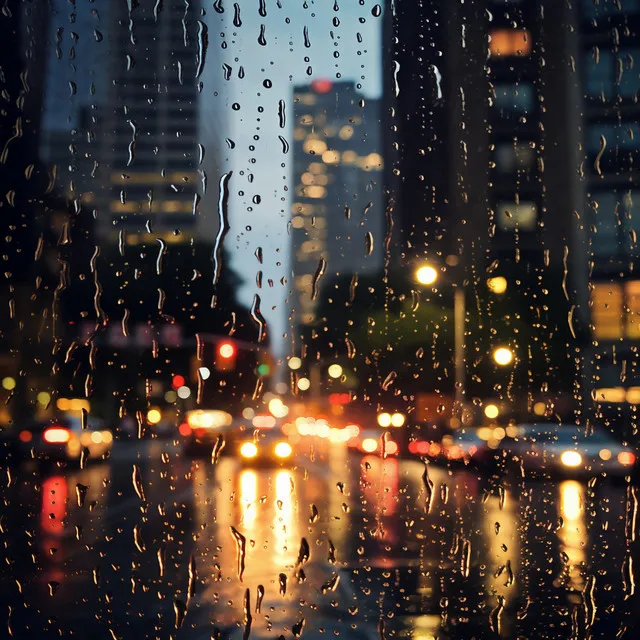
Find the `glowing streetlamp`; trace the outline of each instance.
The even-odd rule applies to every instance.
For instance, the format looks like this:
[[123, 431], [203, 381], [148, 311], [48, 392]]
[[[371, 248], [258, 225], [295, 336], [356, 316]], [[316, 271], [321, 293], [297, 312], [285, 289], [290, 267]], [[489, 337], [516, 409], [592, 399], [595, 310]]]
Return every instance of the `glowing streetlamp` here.
[[497, 347], [493, 352], [493, 358], [496, 363], [500, 366], [506, 366], [512, 363], [514, 357], [514, 353], [510, 348], [506, 347]]
[[418, 268], [415, 273], [416, 280], [421, 284], [427, 286], [434, 284], [438, 278], [438, 273], [436, 269], [432, 266], [428, 265], [423, 265]]

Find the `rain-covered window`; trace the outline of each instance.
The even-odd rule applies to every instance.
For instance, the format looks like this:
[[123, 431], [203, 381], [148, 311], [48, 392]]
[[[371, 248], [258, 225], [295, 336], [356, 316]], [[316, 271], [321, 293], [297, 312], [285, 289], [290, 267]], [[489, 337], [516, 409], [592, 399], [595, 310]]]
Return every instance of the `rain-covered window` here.
[[0, 636], [10, 638], [307, 639], [636, 638], [638, 615], [640, 395], [640, 0], [4, 0], [0, 9], [0, 565]]

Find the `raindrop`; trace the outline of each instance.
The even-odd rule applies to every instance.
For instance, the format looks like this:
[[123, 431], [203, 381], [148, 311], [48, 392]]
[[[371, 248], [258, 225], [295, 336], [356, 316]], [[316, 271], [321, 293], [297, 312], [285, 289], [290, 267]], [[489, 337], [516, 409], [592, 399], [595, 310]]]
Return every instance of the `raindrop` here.
[[260, 16], [263, 17], [267, 17], [266, 0], [259, 0], [259, 7], [258, 11]]
[[262, 46], [266, 46], [267, 42], [265, 36], [265, 32], [266, 28], [264, 24], [260, 24], [260, 32], [258, 38], [258, 43]]
[[225, 446], [225, 439], [223, 434], [218, 434], [212, 450], [211, 457], [211, 461], [214, 465], [218, 460], [221, 453]]
[[187, 608], [186, 604], [181, 600], [175, 597], [173, 605], [175, 617], [175, 628], [180, 629], [183, 623], [186, 616]]
[[136, 524], [133, 529], [133, 533], [134, 543], [139, 552], [145, 552], [145, 545], [142, 539], [140, 525]]
[[278, 577], [279, 583], [279, 592], [282, 596], [286, 595], [287, 585], [287, 578], [286, 574], [282, 573], [280, 573]]
[[380, 4], [377, 4], [372, 8], [371, 13], [375, 18], [380, 17], [382, 13], [382, 9]]
[[234, 3], [234, 10], [233, 25], [236, 27], [241, 27], [242, 25], [242, 21], [240, 15], [240, 7], [238, 3]]
[[203, 71], [206, 60], [208, 45], [208, 28], [202, 21], [198, 20], [197, 23], [198, 27], [197, 36], [198, 47], [196, 61], [197, 61], [196, 72], [195, 76], [197, 80], [200, 77]]
[[142, 481], [140, 468], [134, 463], [132, 473], [132, 481], [134, 489], [136, 493], [140, 500], [145, 501], [145, 496], [144, 489]]
[[265, 594], [265, 590], [263, 585], [258, 585], [257, 589], [256, 606], [256, 613], [260, 613], [261, 611], [261, 607], [263, 599]]
[[265, 339], [267, 334], [267, 324], [266, 320], [262, 314], [260, 308], [261, 300], [259, 294], [254, 294], [254, 297], [250, 312], [251, 316], [253, 320], [258, 326], [259, 331], [258, 336], [258, 341], [262, 343]]
[[299, 565], [303, 564], [309, 561], [310, 555], [310, 549], [307, 540], [303, 537], [301, 540], [301, 542], [297, 562], [298, 566]]
[[305, 618], [301, 618], [301, 619], [296, 622], [296, 623], [292, 625], [291, 629], [292, 633], [295, 638], [299, 638], [302, 634], [305, 624]]
[[312, 282], [312, 287], [311, 300], [317, 300], [319, 293], [319, 283], [321, 279], [324, 275], [326, 271], [327, 265], [325, 258], [320, 258], [319, 262], [314, 275]]
[[213, 281], [214, 287], [218, 282], [222, 266], [221, 262], [222, 244], [229, 229], [228, 216], [228, 196], [229, 198], [228, 185], [233, 172], [224, 173], [219, 182], [219, 188], [218, 207], [217, 207], [219, 222], [219, 228], [214, 242], [213, 253], [214, 270], [213, 277]]
[[305, 25], [303, 29], [304, 45], [307, 49], [311, 47], [310, 39], [309, 38], [308, 27]]
[[313, 524], [314, 523], [318, 521], [319, 517], [319, 513], [317, 508], [315, 504], [311, 504], [310, 507], [310, 513], [309, 522]]
[[287, 154], [289, 152], [290, 146], [288, 142], [283, 136], [279, 135], [278, 137], [282, 145], [282, 152], [283, 154]]
[[328, 560], [329, 564], [335, 564], [337, 560], [336, 555], [336, 548], [330, 539], [328, 542], [329, 549], [328, 552]]
[[245, 566], [246, 548], [246, 537], [243, 535], [232, 526], [230, 526], [230, 529], [235, 541], [236, 545], [237, 571], [238, 577], [241, 583], [242, 581]]
[[82, 507], [84, 504], [87, 492], [88, 486], [84, 485], [80, 483], [76, 483], [76, 491], [77, 503], [79, 507]]
[[334, 573], [330, 579], [322, 585], [321, 590], [322, 594], [325, 594], [329, 592], [334, 592], [337, 588], [339, 584], [340, 580], [340, 574]]
[[602, 171], [600, 165], [601, 160], [606, 149], [607, 143], [605, 136], [601, 134], [600, 139], [600, 148], [598, 152], [594, 161], [594, 167], [599, 176], [602, 176]]
[[255, 252], [254, 254], [259, 263], [259, 264], [263, 264], [263, 251], [262, 247], [258, 247]]
[[372, 232], [366, 232], [365, 237], [365, 256], [369, 256], [373, 253], [374, 247], [374, 238]]
[[497, 595], [498, 605], [490, 612], [490, 616], [489, 620], [491, 631], [497, 635], [497, 636], [501, 636], [501, 615], [504, 609], [505, 605], [505, 599], [503, 595]]
[[278, 106], [279, 128], [285, 128], [286, 124], [286, 108], [284, 100], [280, 99]]

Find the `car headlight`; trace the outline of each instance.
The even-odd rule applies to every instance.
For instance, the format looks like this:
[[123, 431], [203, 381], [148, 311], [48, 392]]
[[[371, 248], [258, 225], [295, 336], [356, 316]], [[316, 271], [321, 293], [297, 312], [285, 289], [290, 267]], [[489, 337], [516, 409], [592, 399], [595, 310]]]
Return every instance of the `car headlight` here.
[[280, 458], [284, 458], [289, 457], [292, 453], [292, 447], [286, 442], [280, 442], [275, 445], [274, 451], [275, 455]]
[[364, 451], [368, 453], [371, 453], [377, 450], [379, 444], [377, 440], [373, 438], [365, 438], [362, 442], [361, 446]]
[[582, 463], [582, 456], [576, 451], [564, 451], [561, 455], [560, 459], [562, 464], [568, 467], [579, 467]]
[[255, 443], [251, 442], [246, 442], [242, 444], [240, 449], [240, 453], [243, 457], [248, 458], [253, 458], [257, 456], [258, 452], [258, 448]]

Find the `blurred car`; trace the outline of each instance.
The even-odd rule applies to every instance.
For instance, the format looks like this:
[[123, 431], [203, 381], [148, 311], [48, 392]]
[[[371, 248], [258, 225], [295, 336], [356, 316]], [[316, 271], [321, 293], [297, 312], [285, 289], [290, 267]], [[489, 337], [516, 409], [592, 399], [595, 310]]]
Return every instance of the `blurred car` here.
[[232, 442], [233, 436], [232, 430], [233, 418], [231, 414], [222, 410], [193, 410], [186, 413], [185, 421], [179, 425], [178, 430], [183, 439], [183, 450], [187, 455], [210, 454], [215, 446], [218, 446], [219, 438], [223, 438], [225, 445], [221, 452], [226, 454]]
[[88, 417], [87, 428], [82, 428], [82, 417], [74, 415], [62, 415], [49, 420], [34, 421], [25, 428], [19, 430], [17, 434], [22, 457], [32, 457], [41, 461], [72, 461], [80, 459], [82, 451], [86, 449], [88, 453], [87, 461], [97, 460], [108, 456], [112, 448], [113, 436], [111, 430], [105, 429], [102, 421], [98, 418]]
[[235, 442], [232, 447], [237, 459], [246, 465], [253, 465], [276, 464], [281, 466], [293, 464], [294, 453], [293, 448], [288, 439], [279, 429], [257, 429], [252, 432], [245, 432], [246, 437]]
[[352, 438], [348, 444], [351, 449], [363, 454], [372, 454], [383, 455], [383, 444], [384, 446], [384, 453], [388, 456], [398, 456], [400, 448], [398, 442], [393, 439], [392, 432], [386, 429], [364, 429], [359, 432], [356, 437]]
[[573, 476], [594, 475], [604, 473], [611, 475], [628, 475], [637, 472], [637, 460], [634, 452], [616, 441], [606, 430], [597, 426], [588, 432], [585, 427], [569, 426], [559, 426], [555, 424], [525, 424], [516, 426], [513, 433], [501, 440], [499, 448], [506, 452], [507, 459], [513, 464], [520, 466], [526, 471]]
[[409, 453], [437, 462], [482, 466], [488, 465], [492, 460], [494, 455], [487, 442], [480, 437], [477, 429], [470, 428], [456, 430], [452, 433], [442, 436], [441, 441], [429, 440], [419, 438], [411, 441], [408, 446]]

